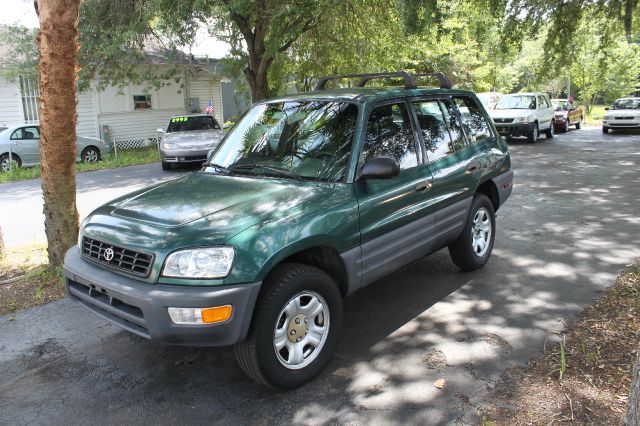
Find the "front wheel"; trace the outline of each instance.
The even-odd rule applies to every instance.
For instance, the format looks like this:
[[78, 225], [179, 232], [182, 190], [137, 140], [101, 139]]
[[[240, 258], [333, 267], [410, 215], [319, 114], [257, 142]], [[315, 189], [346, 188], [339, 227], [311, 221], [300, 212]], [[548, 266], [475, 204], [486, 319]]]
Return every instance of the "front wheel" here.
[[575, 123], [576, 130], [580, 130], [581, 128], [581, 124], [583, 120], [583, 119], [582, 115], [578, 120], [576, 124]]
[[464, 229], [459, 237], [448, 247], [450, 255], [454, 263], [463, 271], [469, 271], [481, 268], [488, 260], [491, 254], [495, 237], [495, 214], [493, 206], [491, 202], [487, 196], [483, 194], [475, 194], [467, 221]]
[[[10, 157], [8, 153], [0, 155], [0, 172], [7, 172], [11, 171], [11, 162]], [[17, 155], [13, 154], [11, 158], [17, 167], [21, 167], [21, 160]]]
[[260, 294], [247, 338], [235, 346], [235, 354], [237, 362], [245, 373], [254, 380], [269, 387], [285, 389], [298, 387], [311, 380], [320, 373], [329, 361], [337, 342], [342, 320], [342, 299], [336, 283], [327, 273], [313, 266], [291, 263], [280, 265], [264, 283], [265, 287]]
[[539, 131], [538, 124], [536, 123], [535, 122], [528, 136], [528, 140], [530, 143], [534, 143], [537, 142]]
[[567, 118], [564, 123], [563, 126], [562, 132], [565, 133], [567, 133], [569, 130], [569, 119]]
[[607, 127], [603, 127], [602, 130], [603, 133], [606, 134], [609, 132], [609, 128]]

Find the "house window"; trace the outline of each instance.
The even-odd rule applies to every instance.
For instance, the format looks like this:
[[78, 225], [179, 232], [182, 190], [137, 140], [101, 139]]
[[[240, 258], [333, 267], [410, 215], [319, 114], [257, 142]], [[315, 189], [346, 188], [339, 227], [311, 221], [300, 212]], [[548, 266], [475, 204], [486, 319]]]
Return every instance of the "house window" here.
[[23, 114], [25, 122], [37, 122], [39, 119], [38, 102], [39, 104], [39, 89], [36, 81], [20, 75], [19, 79], [21, 98], [22, 100]]
[[140, 110], [151, 109], [151, 96], [149, 95], [135, 95], [133, 96], [134, 104], [134, 110]]

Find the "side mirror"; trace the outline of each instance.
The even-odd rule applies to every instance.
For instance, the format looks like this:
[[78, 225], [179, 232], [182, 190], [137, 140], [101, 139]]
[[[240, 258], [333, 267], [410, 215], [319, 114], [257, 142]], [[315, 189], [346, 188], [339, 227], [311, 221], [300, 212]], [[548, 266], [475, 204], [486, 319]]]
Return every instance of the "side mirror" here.
[[606, 110], [607, 110], [611, 109], [608, 107], [603, 108]]
[[361, 170], [360, 179], [364, 180], [369, 179], [389, 179], [395, 177], [399, 174], [400, 168], [396, 160], [391, 157], [376, 157], [365, 163]]

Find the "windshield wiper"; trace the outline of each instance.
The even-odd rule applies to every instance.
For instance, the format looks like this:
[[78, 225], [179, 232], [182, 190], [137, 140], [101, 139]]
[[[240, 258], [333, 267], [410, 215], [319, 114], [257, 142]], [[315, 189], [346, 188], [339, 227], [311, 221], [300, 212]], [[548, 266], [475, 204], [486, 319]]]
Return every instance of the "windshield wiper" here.
[[299, 179], [303, 179], [302, 176], [294, 172], [285, 169], [272, 166], [265, 165], [257, 163], [250, 163], [248, 164], [242, 164], [231, 167], [230, 171], [237, 170], [251, 170], [256, 168], [260, 168], [277, 173], [284, 176], [291, 178]]
[[215, 163], [206, 162], [202, 164], [203, 169], [206, 167], [210, 167], [214, 168], [224, 174], [230, 174], [231, 172], [231, 170]]

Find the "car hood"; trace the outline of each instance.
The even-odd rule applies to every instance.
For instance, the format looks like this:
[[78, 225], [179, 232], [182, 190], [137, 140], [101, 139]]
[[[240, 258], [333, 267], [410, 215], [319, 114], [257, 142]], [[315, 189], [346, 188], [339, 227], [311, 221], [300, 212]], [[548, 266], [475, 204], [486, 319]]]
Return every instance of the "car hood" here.
[[606, 117], [607, 116], [626, 117], [634, 117], [640, 115], [640, 110], [638, 109], [625, 109], [615, 110], [611, 109], [605, 112]]
[[507, 118], [513, 118], [523, 116], [529, 116], [534, 110], [522, 109], [501, 109], [499, 110], [493, 109], [488, 111], [492, 119], [500, 118], [498, 119]]
[[186, 149], [194, 147], [198, 147], [198, 148], [217, 145], [223, 137], [223, 132], [220, 130], [214, 130], [212, 131], [199, 131], [177, 132], [166, 133], [163, 137], [163, 142], [169, 144], [174, 145], [175, 148]]
[[110, 215], [120, 219], [148, 224], [154, 227], [171, 228], [189, 226], [205, 226], [210, 232], [221, 233], [229, 237], [270, 216], [284, 213], [307, 200], [325, 196], [335, 185], [317, 182], [237, 176], [227, 176], [196, 172], [183, 177], [119, 199], [105, 206], [110, 210]]

